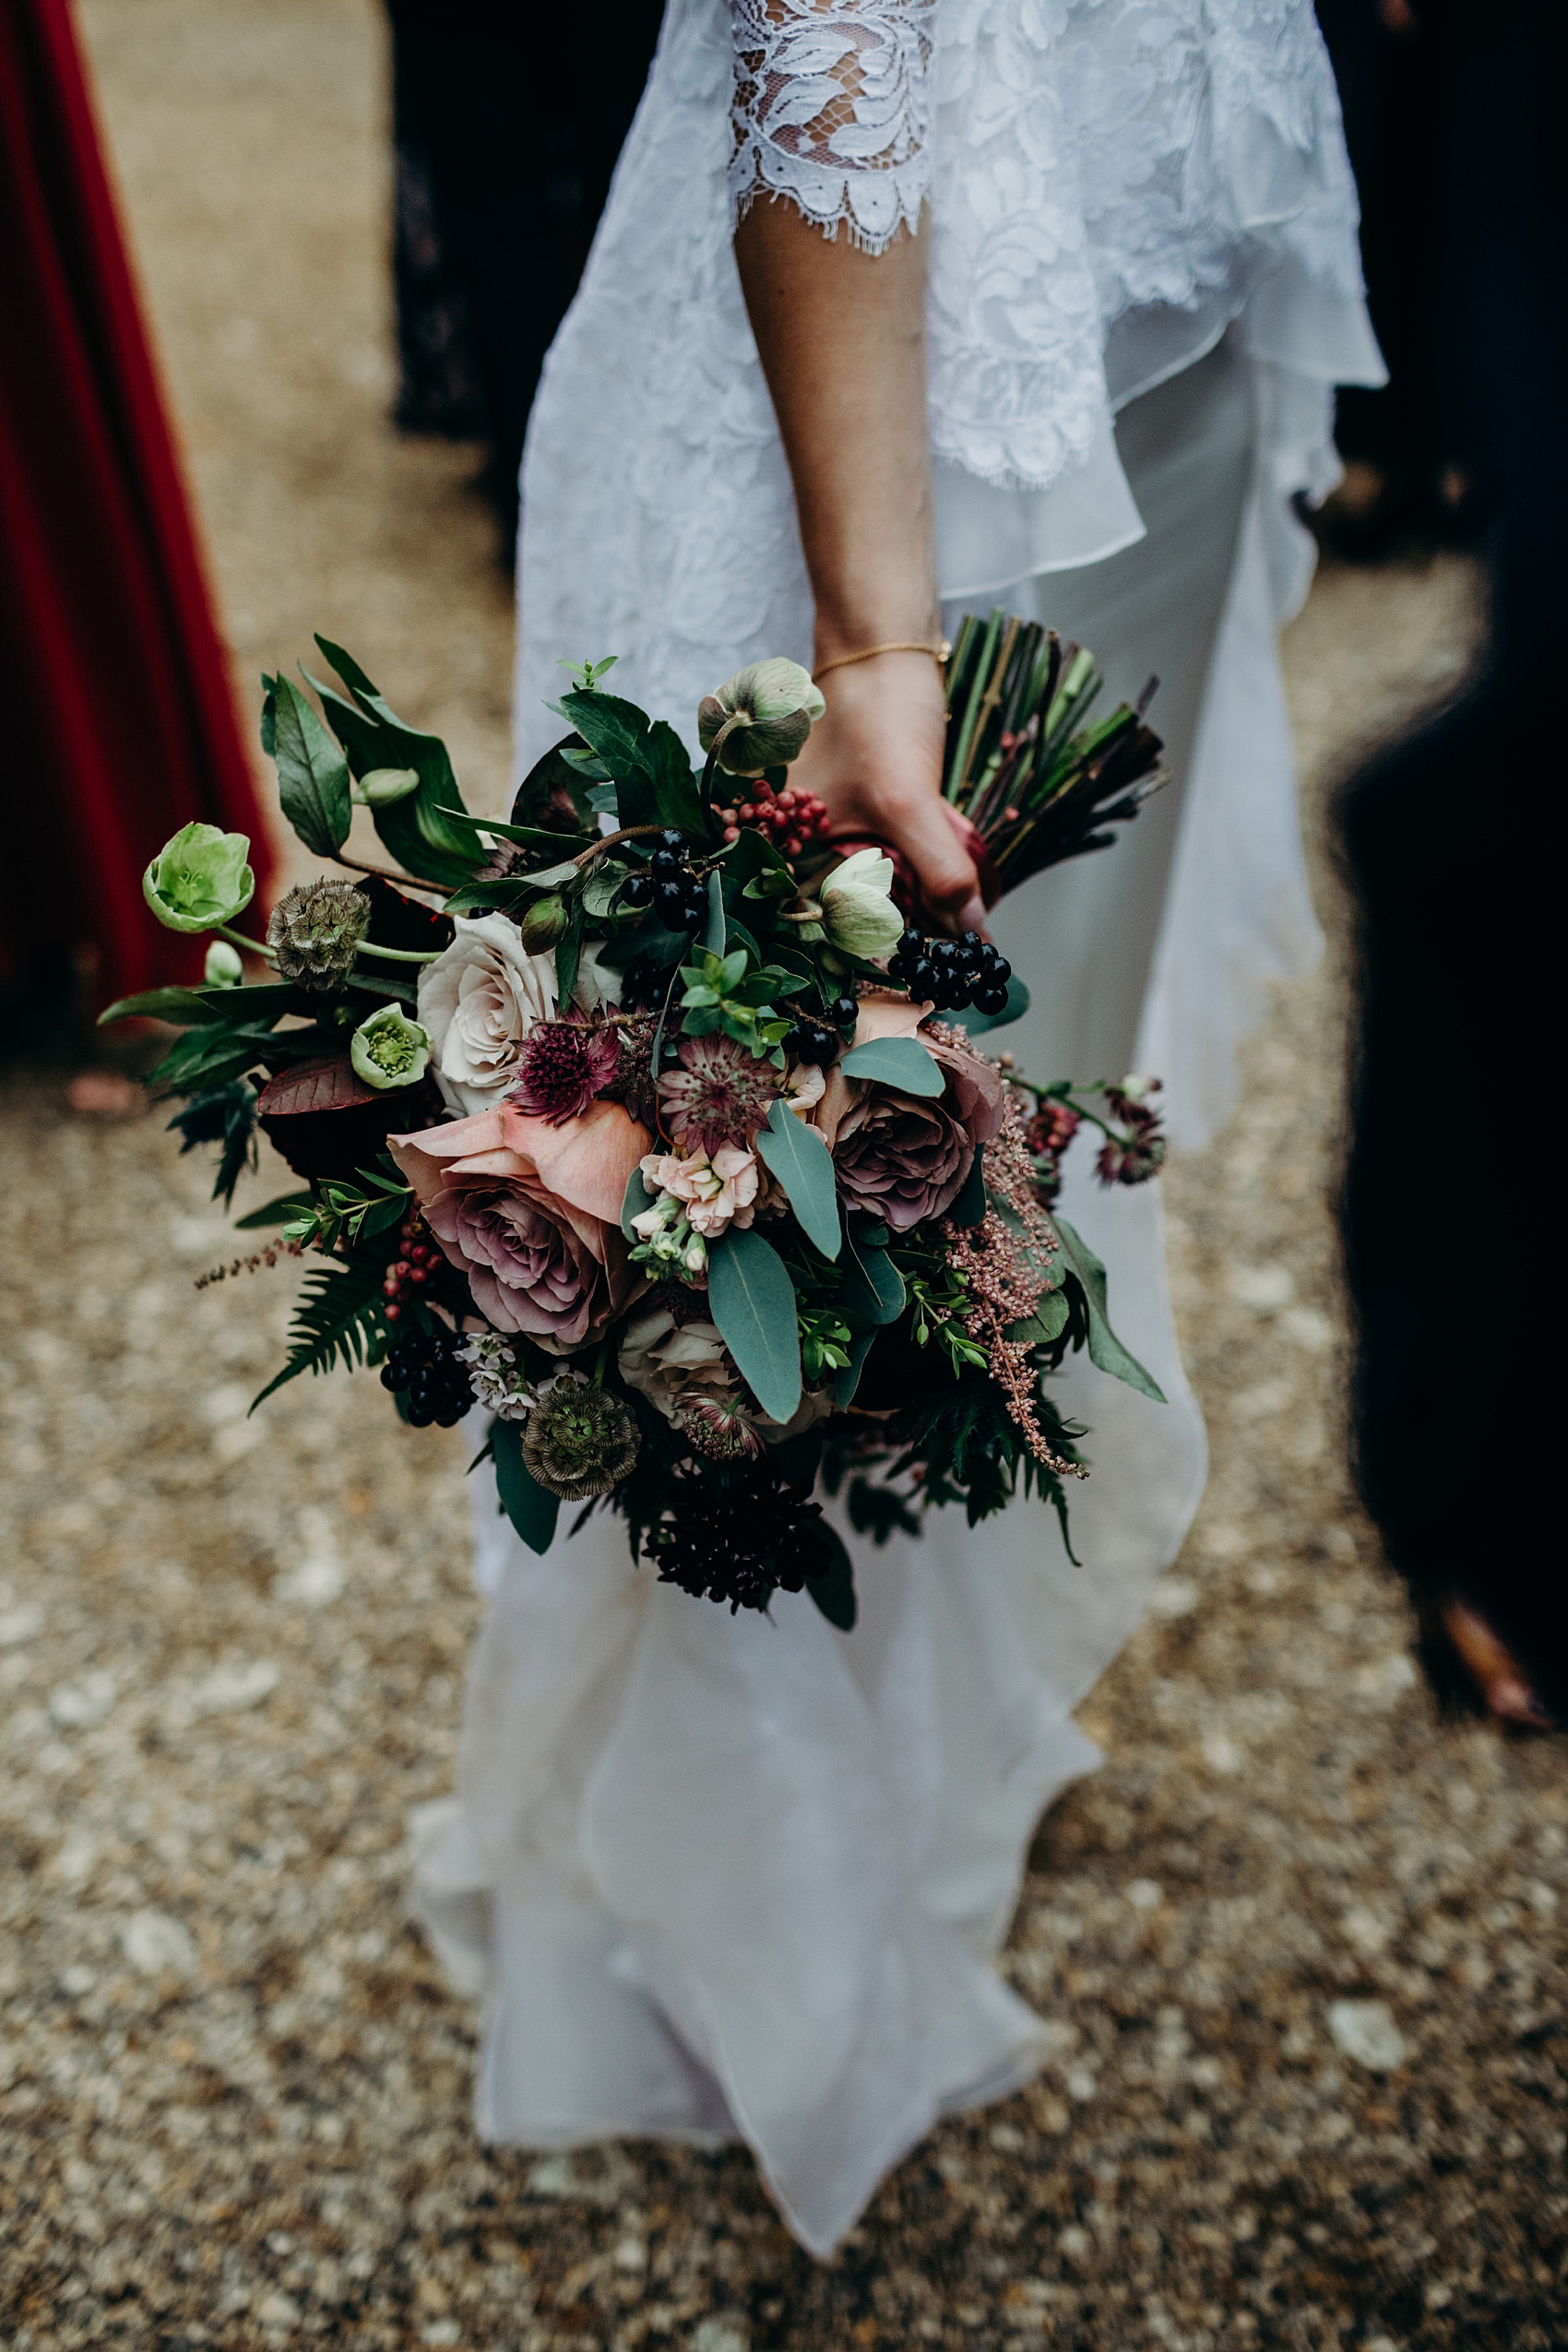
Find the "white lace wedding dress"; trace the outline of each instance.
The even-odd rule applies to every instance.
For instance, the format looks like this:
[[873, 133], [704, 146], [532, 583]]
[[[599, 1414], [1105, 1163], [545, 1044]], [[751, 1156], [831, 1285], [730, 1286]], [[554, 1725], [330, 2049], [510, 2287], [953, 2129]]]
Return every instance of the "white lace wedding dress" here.
[[[1330, 386], [1382, 374], [1360, 303], [1354, 202], [1325, 57], [1306, 0], [670, 0], [659, 56], [577, 299], [548, 362], [524, 460], [517, 712], [519, 762], [552, 740], [560, 660], [617, 652], [616, 688], [691, 731], [699, 696], [749, 659], [810, 653], [810, 603], [786, 469], [731, 254], [735, 207], [782, 199], [875, 251], [929, 204], [932, 424], [945, 610], [1007, 601], [1091, 644], [1119, 694], [1160, 672], [1157, 710], [1179, 778], [1112, 851], [1045, 874], [999, 910], [996, 933], [1033, 992], [1034, 1010], [1006, 1040], [1037, 1075], [1162, 1072], [1178, 1143], [1201, 1144], [1229, 1110], [1232, 1050], [1269, 976], [1301, 970], [1314, 953], [1273, 634], [1311, 568], [1289, 499], [1331, 482]], [[735, 1619], [634, 1570], [616, 1522], [529, 1554], [476, 1478], [477, 1565], [490, 1604], [470, 1681], [458, 1796], [418, 1823], [420, 1909], [456, 1978], [487, 2002], [476, 2112], [484, 2136], [542, 2146], [623, 2133], [747, 2141], [789, 2225], [813, 2251], [829, 2251], [932, 2118], [1016, 2086], [1040, 2062], [1040, 2022], [995, 1973], [1032, 1826], [1053, 1793], [1096, 1758], [1068, 1713], [1128, 1634], [1191, 1518], [1204, 1479], [1203, 1427], [1180, 1366], [1166, 1294], [1157, 1187], [1106, 1195], [1072, 1165], [1063, 1206], [1110, 1265], [1113, 1318], [1168, 1395], [1162, 1408], [1080, 1364], [1062, 1382], [1063, 1404], [1089, 1425], [1094, 1477], [1074, 1498], [1075, 1568], [1044, 1509], [1019, 1505], [975, 1533], [944, 1512], [921, 1539], [856, 1550], [861, 1620], [846, 1639], [802, 1597]]]

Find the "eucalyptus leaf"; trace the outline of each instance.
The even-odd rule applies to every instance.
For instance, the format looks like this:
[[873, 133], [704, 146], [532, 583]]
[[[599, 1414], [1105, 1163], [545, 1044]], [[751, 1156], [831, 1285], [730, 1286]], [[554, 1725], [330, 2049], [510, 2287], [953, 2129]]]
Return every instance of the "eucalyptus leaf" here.
[[274, 687], [274, 739], [279, 796], [283, 813], [304, 845], [317, 857], [333, 858], [348, 837], [352, 811], [349, 768], [340, 750], [304, 695], [286, 678], [279, 677]]
[[959, 1016], [962, 1026], [971, 1037], [1016, 1022], [1029, 1008], [1029, 992], [1025, 983], [1015, 975], [1007, 983], [1007, 1003], [1003, 1010], [994, 1014], [987, 1014], [975, 1009], [966, 1011]]
[[782, 1187], [802, 1231], [826, 1259], [837, 1260], [841, 1247], [842, 1232], [832, 1157], [819, 1132], [802, 1120], [780, 1097], [772, 1103], [766, 1125], [756, 1134], [754, 1148]]
[[913, 1037], [875, 1039], [852, 1049], [838, 1064], [844, 1075], [868, 1081], [876, 1081], [911, 1095], [932, 1098], [942, 1095], [945, 1082], [940, 1067], [927, 1049]]
[[642, 1239], [635, 1230], [632, 1220], [635, 1217], [645, 1213], [656, 1205], [657, 1195], [650, 1191], [644, 1179], [640, 1167], [635, 1167], [627, 1180], [620, 1218], [621, 1229], [628, 1243], [636, 1245]]
[[491, 1442], [499, 1501], [520, 1540], [538, 1554], [546, 1551], [553, 1538], [559, 1510], [559, 1498], [539, 1486], [528, 1471], [521, 1455], [521, 1429], [517, 1423], [497, 1418], [492, 1426]]
[[864, 1237], [849, 1233], [837, 1301], [844, 1313], [856, 1321], [881, 1326], [895, 1323], [905, 1309], [907, 1293], [902, 1277], [884, 1249], [871, 1247]]
[[849, 1342], [849, 1365], [837, 1372], [834, 1382], [835, 1403], [839, 1409], [847, 1409], [856, 1394], [866, 1360], [877, 1336], [876, 1331], [873, 1329], [856, 1336]]
[[1156, 1401], [1166, 1402], [1163, 1393], [1146, 1371], [1115, 1336], [1108, 1319], [1106, 1268], [1068, 1222], [1053, 1214], [1053, 1222], [1061, 1240], [1063, 1257], [1083, 1288], [1088, 1309], [1088, 1354], [1098, 1367]]
[[706, 949], [721, 956], [725, 955], [727, 932], [722, 874], [717, 870], [710, 873], [707, 877], [708, 914], [704, 944]]
[[715, 1322], [741, 1373], [767, 1418], [788, 1423], [799, 1407], [802, 1388], [795, 1293], [789, 1272], [779, 1255], [756, 1229], [731, 1229], [710, 1246], [708, 1255], [708, 1300]]

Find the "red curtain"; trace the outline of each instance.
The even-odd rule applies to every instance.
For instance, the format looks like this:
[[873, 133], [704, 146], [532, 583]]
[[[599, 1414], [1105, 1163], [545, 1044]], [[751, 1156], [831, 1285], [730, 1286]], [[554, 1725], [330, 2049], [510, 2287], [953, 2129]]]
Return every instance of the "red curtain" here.
[[267, 852], [184, 490], [103, 164], [79, 52], [65, 0], [0, 0], [0, 984], [16, 988], [69, 954], [89, 968], [97, 1002], [198, 970], [203, 947], [160, 928], [143, 904], [140, 874], [166, 837], [195, 818], [253, 836], [260, 895]]

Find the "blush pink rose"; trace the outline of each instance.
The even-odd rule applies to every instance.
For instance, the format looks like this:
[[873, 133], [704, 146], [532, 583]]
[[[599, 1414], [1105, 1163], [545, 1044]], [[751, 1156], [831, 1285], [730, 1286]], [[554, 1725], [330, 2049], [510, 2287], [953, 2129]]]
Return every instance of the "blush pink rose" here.
[[499, 1331], [524, 1333], [552, 1352], [568, 1352], [600, 1335], [644, 1286], [629, 1264], [618, 1220], [627, 1181], [652, 1140], [618, 1103], [596, 1102], [581, 1116], [559, 1127], [505, 1104], [464, 1121], [387, 1140], [395, 1161], [412, 1186], [428, 1225], [448, 1260], [467, 1277], [479, 1312]]
[[849, 1206], [878, 1215], [897, 1232], [942, 1215], [956, 1198], [972, 1167], [975, 1149], [1000, 1132], [1004, 1104], [1003, 1083], [996, 1066], [965, 1046], [941, 1040], [920, 1028], [932, 1008], [888, 994], [869, 993], [861, 999], [855, 1045], [875, 1039], [918, 1035], [944, 1073], [944, 1089], [941, 1099], [915, 1098], [882, 1085], [859, 1081], [834, 1068], [813, 1116], [833, 1150], [837, 1186]]

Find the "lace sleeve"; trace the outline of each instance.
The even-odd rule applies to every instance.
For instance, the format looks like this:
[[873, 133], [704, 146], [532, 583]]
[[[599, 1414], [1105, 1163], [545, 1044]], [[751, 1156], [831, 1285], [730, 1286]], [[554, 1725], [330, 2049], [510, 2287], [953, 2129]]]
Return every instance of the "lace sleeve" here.
[[731, 0], [734, 54], [731, 191], [737, 220], [759, 193], [785, 195], [830, 235], [843, 220], [856, 243], [872, 253], [883, 251], [905, 222], [915, 228], [930, 183], [930, 68], [936, 0]]

